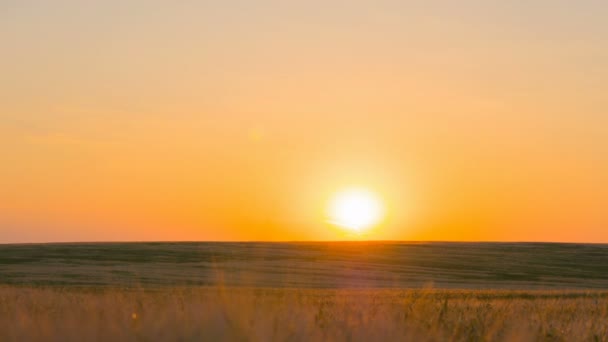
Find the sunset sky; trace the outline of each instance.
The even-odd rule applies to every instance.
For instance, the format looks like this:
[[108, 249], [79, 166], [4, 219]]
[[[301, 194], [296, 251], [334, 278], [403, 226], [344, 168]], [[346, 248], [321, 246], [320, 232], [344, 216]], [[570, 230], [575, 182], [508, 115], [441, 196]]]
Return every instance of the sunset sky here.
[[[360, 239], [608, 242], [608, 0], [468, 1], [316, 1], [45, 1], [9, 0], [0, 2], [0, 242], [191, 240], [327, 240]], [[367, 189], [383, 201], [384, 220], [361, 235], [354, 235], [327, 222], [327, 207], [333, 195], [353, 186]]]

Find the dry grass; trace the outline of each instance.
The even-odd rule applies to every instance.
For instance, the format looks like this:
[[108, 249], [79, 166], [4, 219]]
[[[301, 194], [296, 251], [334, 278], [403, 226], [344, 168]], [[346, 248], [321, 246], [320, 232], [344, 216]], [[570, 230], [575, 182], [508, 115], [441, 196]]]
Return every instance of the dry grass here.
[[205, 288], [184, 288], [167, 290], [75, 289], [0, 287], [0, 341], [189, 341], [193, 340], [276, 341], [315, 341], [319, 340], [374, 341], [406, 340], [417, 341], [539, 341], [608, 341], [608, 295], [601, 292], [533, 292], [472, 290], [468, 291], [424, 290], [328, 290]]

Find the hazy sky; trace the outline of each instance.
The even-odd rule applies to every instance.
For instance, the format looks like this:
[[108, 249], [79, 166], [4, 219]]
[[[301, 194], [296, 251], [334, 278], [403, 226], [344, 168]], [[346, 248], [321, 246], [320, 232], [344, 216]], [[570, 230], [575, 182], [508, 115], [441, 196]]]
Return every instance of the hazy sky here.
[[369, 239], [464, 240], [522, 240], [608, 242], [608, 2], [604, 0], [480, 1], [73, 1], [0, 1], [0, 242], [133, 240], [285, 240], [350, 238], [324, 222], [325, 205], [333, 193], [352, 184], [372, 189], [386, 201], [388, 217], [368, 234]]

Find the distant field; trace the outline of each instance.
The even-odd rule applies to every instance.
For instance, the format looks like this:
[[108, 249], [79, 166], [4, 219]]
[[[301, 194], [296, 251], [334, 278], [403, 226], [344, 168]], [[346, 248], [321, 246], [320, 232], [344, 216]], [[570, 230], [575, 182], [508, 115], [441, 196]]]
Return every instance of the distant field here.
[[418, 290], [247, 289], [243, 288], [201, 287], [154, 290], [101, 289], [0, 287], [0, 341], [196, 341], [200, 340], [261, 341], [320, 341], [324, 340], [365, 341], [391, 341], [396, 340], [429, 341], [608, 341], [608, 292], [588, 291]]
[[454, 289], [608, 289], [608, 245], [591, 244], [519, 243], [409, 243], [393, 242], [235, 243], [193, 242], [189, 243], [101, 243], [0, 245], [0, 285], [82, 286], [147, 288], [185, 286], [201, 286], [313, 288], [424, 288], [428, 287]]

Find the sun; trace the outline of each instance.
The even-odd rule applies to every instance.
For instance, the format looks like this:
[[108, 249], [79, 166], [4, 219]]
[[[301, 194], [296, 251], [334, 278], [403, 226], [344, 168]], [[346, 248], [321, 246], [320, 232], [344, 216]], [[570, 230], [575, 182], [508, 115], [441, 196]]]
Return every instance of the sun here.
[[355, 233], [361, 233], [379, 223], [384, 214], [384, 207], [382, 202], [378, 196], [369, 190], [357, 188], [353, 188], [344, 190], [336, 194], [329, 203], [328, 210], [328, 222]]

